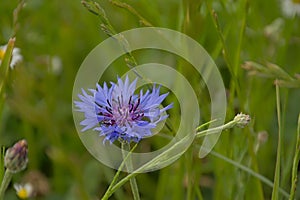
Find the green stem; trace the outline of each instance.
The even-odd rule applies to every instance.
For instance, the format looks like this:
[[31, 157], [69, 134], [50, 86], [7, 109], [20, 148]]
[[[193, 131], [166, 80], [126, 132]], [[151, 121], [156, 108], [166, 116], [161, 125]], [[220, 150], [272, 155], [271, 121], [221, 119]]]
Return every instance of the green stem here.
[[[268, 186], [273, 188], [274, 187], [274, 183], [272, 181], [265, 177], [261, 175], [255, 171], [248, 167], [243, 165], [238, 162], [231, 159], [219, 153], [212, 150], [210, 153], [211, 155], [220, 159], [242, 170], [248, 173], [254, 177], [255, 177]], [[286, 191], [281, 188], [279, 188], [279, 192], [285, 197], [288, 198], [289, 196], [289, 195]], [[161, 134], [160, 136], [170, 140], [173, 138], [170, 136], [165, 134]], [[200, 145], [196, 145], [196, 148], [200, 148], [201, 147]], [[205, 136], [203, 135], [202, 135], [198, 137]], [[126, 178], [125, 176], [124, 180]], [[216, 128], [218, 128], [217, 126]]]
[[297, 181], [298, 177], [297, 177], [299, 161], [300, 157], [300, 115], [299, 113], [298, 122], [297, 134], [296, 143], [295, 154], [294, 156], [292, 172], [292, 185], [291, 187], [289, 200], [294, 200], [295, 198], [295, 194], [297, 183]]
[[[4, 163], [5, 149], [4, 147], [1, 147], [0, 152], [0, 182], [2, 182], [2, 179], [4, 175]], [[1, 107], [0, 109], [1, 111]]]
[[140, 21], [140, 23], [146, 26], [152, 27], [153, 25], [149, 22], [131, 6], [128, 4], [124, 2], [121, 2], [117, 0], [109, 0], [110, 4], [111, 2], [112, 4], [124, 9], [128, 10], [131, 14], [135, 15]]
[[281, 119], [280, 96], [279, 87], [276, 83], [276, 97], [277, 109], [278, 127], [278, 138], [277, 155], [275, 171], [274, 180], [274, 185], [272, 193], [272, 200], [278, 200], [278, 196], [279, 192], [278, 193], [279, 188], [280, 176], [280, 172], [281, 154], [281, 140], [282, 136], [281, 129]]
[[[138, 190], [138, 186], [136, 180], [136, 178], [134, 177], [130, 179], [130, 183], [134, 199], [135, 200], [140, 200], [139, 192]], [[122, 142], [122, 152], [124, 160], [125, 160], [125, 159], [130, 152], [130, 144], [127, 142]], [[132, 161], [130, 157], [125, 164], [128, 171], [129, 172], [131, 172], [133, 169], [132, 165]]]
[[194, 189], [196, 193], [196, 196], [198, 200], [203, 200], [203, 197], [199, 186], [195, 185], [194, 184]]
[[7, 188], [10, 182], [13, 175], [13, 173], [8, 170], [6, 170], [1, 184], [0, 191], [0, 200], [3, 200], [4, 199], [4, 195]]
[[[274, 183], [272, 181], [265, 177], [248, 167], [243, 165], [238, 162], [231, 159], [217, 152], [213, 151], [210, 152], [211, 155], [221, 159], [222, 160], [233, 165], [234, 166], [246, 172], [255, 177], [267, 185], [271, 187], [274, 187]], [[285, 197], [287, 198], [289, 195], [286, 191], [281, 188], [279, 188], [279, 192]]]
[[[274, 188], [274, 184], [270, 180], [256, 172], [249, 168], [245, 166], [218, 153], [213, 151], [210, 151], [211, 155], [215, 156], [239, 168], [240, 169], [245, 171], [258, 179], [263, 182], [267, 185]], [[154, 165], [158, 162], [167, 154], [170, 149], [163, 153], [153, 159], [133, 172], [134, 173], [129, 174], [112, 187], [110, 191], [110, 195], [113, 193], [124, 184], [129, 180], [137, 175], [141, 172], [146, 168], [152, 165]], [[283, 190], [284, 189], [279, 188], [279, 191], [283, 196], [288, 197], [289, 195], [288, 193]], [[173, 138], [168, 135], [160, 135], [165, 138], [171, 139]], [[178, 145], [179, 141], [178, 143], [174, 144], [174, 149]], [[225, 124], [224, 126], [219, 126], [224, 128]], [[201, 136], [197, 136], [199, 137], [203, 136], [202, 134]], [[231, 122], [227, 123], [228, 124]], [[215, 127], [218, 128], [220, 127]], [[184, 140], [183, 138], [182, 141]]]
[[123, 168], [124, 165], [122, 164], [125, 162], [122, 162], [117, 172], [113, 178], [113, 179], [108, 188], [106, 192], [102, 198], [102, 200], [106, 200], [112, 195], [111, 190], [111, 189], [115, 183], [116, 183], [121, 171], [121, 167]]
[[186, 136], [179, 141], [180, 142], [175, 143], [172, 147], [160, 154], [156, 157], [151, 160], [142, 166], [131, 173], [129, 174], [118, 182], [111, 190], [111, 193], [114, 193], [115, 191], [129, 180], [137, 175], [143, 171], [143, 170], [148, 169], [160, 163], [164, 160], [165, 160], [166, 155], [175, 148], [178, 148], [176, 147], [182, 144], [180, 143], [185, 143], [189, 138], [189, 136]]
[[[112, 187], [110, 191], [110, 195], [114, 193], [115, 191], [132, 178], [134, 177], [148, 167], [148, 168], [156, 164], [162, 160], [168, 153], [170, 151], [174, 148], [176, 148], [181, 142], [185, 142], [186, 141], [184, 140], [188, 138], [183, 138], [182, 140], [177, 143], [171, 148], [154, 158], [150, 161], [122, 179], [116, 184]], [[258, 179], [263, 182], [267, 185], [274, 188], [274, 184], [270, 180], [249, 168], [216, 152], [212, 151], [211, 150], [211, 155], [215, 156], [237, 167], [242, 170], [246, 171], [247, 172]], [[231, 128], [236, 124], [236, 121], [232, 120], [226, 124], [218, 127], [214, 128], [214, 131], [207, 130], [199, 132], [198, 132], [196, 137], [201, 137], [206, 135], [203, 133], [210, 133], [210, 134], [217, 131], [218, 130], [222, 130], [226, 129]], [[288, 197], [289, 195], [288, 193], [283, 190], [283, 189], [279, 188], [279, 191], [283, 196]], [[168, 139], [172, 139], [172, 137], [168, 135], [164, 134], [160, 134], [160, 136], [161, 136]], [[200, 128], [202, 127], [198, 127], [198, 131]]]
[[15, 37], [16, 34], [19, 27], [18, 24], [19, 14], [22, 9], [23, 8], [25, 4], [25, 0], [20, 0], [18, 4], [13, 13], [13, 35], [11, 36]]
[[202, 124], [196, 128], [197, 133], [199, 131], [206, 126], [212, 123], [213, 122], [217, 121], [217, 119], [213, 119], [215, 120], [212, 120]]
[[82, 0], [82, 3], [90, 12], [99, 17], [102, 23], [101, 26], [102, 31], [105, 33], [110, 37], [112, 37], [116, 39], [125, 52], [126, 53], [125, 62], [130, 69], [132, 69], [136, 76], [142, 79], [145, 79], [134, 67], [138, 65], [130, 50], [131, 49], [129, 44], [127, 40], [122, 34], [118, 34], [117, 32], [112, 25], [107, 17], [104, 9], [96, 2], [89, 0]]
[[128, 154], [124, 158], [120, 166], [119, 167], [117, 172], [113, 178], [112, 182], [111, 182], [109, 187], [106, 192], [102, 198], [102, 200], [106, 200], [115, 192], [113, 191], [112, 190], [113, 187], [117, 181], [120, 174], [122, 170], [123, 169], [126, 162], [125, 162], [128, 158], [130, 156], [131, 152], [133, 152], [135, 148], [136, 148], [138, 143], [136, 143]]
[[[225, 38], [221, 27], [220, 24], [217, 13], [214, 11], [209, 0], [206, 0], [205, 2], [210, 14], [214, 24], [216, 30], [223, 47], [223, 51], [222, 51], [224, 59], [226, 63], [231, 76], [230, 87], [230, 95], [228, 104], [228, 108], [232, 108], [234, 103], [235, 93], [237, 94], [238, 99], [242, 100], [241, 93], [240, 85], [237, 74], [238, 70], [238, 63], [240, 55], [240, 51], [239, 53], [241, 47], [238, 47], [236, 57], [234, 61], [231, 61], [230, 57], [231, 58], [229, 50], [226, 44]], [[237, 45], [241, 45], [243, 33], [244, 32], [245, 24], [244, 20], [246, 20], [246, 13], [242, 23], [242, 27], [240, 33], [239, 44]], [[233, 111], [232, 109], [228, 109], [228, 116], [232, 116], [233, 115]]]
[[234, 59], [233, 70], [234, 73], [237, 77], [238, 75], [238, 71], [240, 66], [239, 61], [240, 63], [240, 56], [243, 42], [243, 38], [245, 35], [246, 22], [247, 18], [248, 6], [248, 0], [245, 0], [243, 3], [243, 7], [241, 23], [241, 27], [239, 32], [237, 48], [236, 54]]
[[196, 136], [197, 138], [212, 134], [213, 134], [220, 131], [227, 129], [229, 129], [235, 126], [237, 122], [233, 120], [223, 125], [213, 128], [202, 131], [196, 133]]
[[213, 10], [211, 5], [208, 0], [205, 1], [205, 2], [208, 9], [212, 18], [216, 30], [217, 30], [219, 38], [220, 38], [223, 48], [223, 56], [228, 67], [228, 69], [237, 88], [237, 92], [239, 91], [239, 87], [238, 80], [235, 73], [234, 72], [234, 67], [230, 60], [229, 51], [226, 44], [222, 29], [221, 28], [218, 18], [217, 13]]

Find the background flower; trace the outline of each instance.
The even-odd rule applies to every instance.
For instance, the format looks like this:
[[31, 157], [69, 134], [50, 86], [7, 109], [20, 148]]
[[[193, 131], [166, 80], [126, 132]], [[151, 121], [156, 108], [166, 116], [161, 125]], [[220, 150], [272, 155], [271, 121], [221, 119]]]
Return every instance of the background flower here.
[[287, 17], [291, 17], [291, 18], [295, 16], [296, 15], [300, 16], [300, 0], [282, 0], [282, 8], [283, 14]]
[[[11, 63], [10, 61], [10, 66], [13, 70], [14, 67], [18, 62], [22, 61], [23, 58], [21, 54], [20, 53], [20, 49], [18, 48], [14, 48], [12, 54]], [[4, 56], [7, 46], [8, 45], [2, 45], [4, 46], [0, 46], [0, 66], [2, 61], [2, 60]]]
[[16, 184], [18, 183], [14, 184], [14, 187], [16, 191], [17, 196], [21, 199], [26, 199], [32, 197], [33, 193], [33, 187], [30, 183], [20, 184]]

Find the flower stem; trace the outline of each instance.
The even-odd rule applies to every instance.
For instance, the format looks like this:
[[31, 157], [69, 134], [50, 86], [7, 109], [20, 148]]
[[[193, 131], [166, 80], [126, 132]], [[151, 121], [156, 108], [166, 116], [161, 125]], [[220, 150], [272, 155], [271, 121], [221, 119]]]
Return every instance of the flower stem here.
[[157, 156], [134, 171], [122, 179], [115, 185], [112, 187], [111, 192], [113, 193], [124, 184], [128, 181], [130, 180], [145, 170], [149, 169], [154, 166], [161, 162], [165, 159], [169, 152], [170, 152], [175, 148], [176, 148], [183, 143], [187, 142], [188, 139], [189, 141], [190, 136], [185, 136], [185, 137], [180, 140], [180, 141], [176, 143], [170, 148]]
[[[233, 120], [229, 122], [224, 125], [223, 125], [216, 127], [208, 129], [203, 131], [199, 131], [202, 127], [203, 126], [199, 126], [196, 130], [196, 138], [202, 137], [208, 135], [220, 132], [226, 129], [228, 129], [232, 128], [236, 126], [240, 128], [244, 128], [247, 124], [248, 125], [251, 120], [250, 116], [242, 113], [240, 113], [236, 115]], [[208, 123], [204, 124], [205, 125]]]
[[[138, 190], [138, 186], [136, 180], [136, 178], [134, 177], [130, 179], [130, 183], [134, 199], [135, 200], [140, 200], [139, 192]], [[127, 142], [122, 142], [122, 152], [124, 160], [125, 160], [126, 157], [130, 152], [130, 144]], [[128, 171], [131, 172], [133, 170], [132, 165], [132, 161], [130, 157], [127, 161], [127, 162], [125, 161], [125, 164]]]
[[[108, 192], [107, 190], [105, 197], [108, 197], [101, 200], [105, 200], [109, 197], [119, 188], [128, 181], [130, 180], [130, 181], [134, 179], [137, 175], [145, 170], [149, 169], [154, 166], [158, 164], [158, 163], [165, 162], [166, 158], [171, 151], [189, 140], [191, 136], [188, 135], [186, 136], [176, 143], [170, 148], [162, 153], [143, 165], [119, 181], [115, 184], [111, 184], [112, 186], [111, 185]], [[195, 133], [197, 138], [216, 133], [222, 130], [233, 128], [235, 126], [240, 124], [244, 124], [243, 122], [241, 123], [241, 115], [239, 115], [240, 117], [236, 117], [231, 121], [224, 125]], [[214, 120], [211, 121], [206, 123], [200, 126], [195, 130], [197, 131], [201, 129], [212, 122], [216, 121]], [[126, 148], [130, 148], [129, 143], [125, 144], [122, 143], [122, 149], [125, 149], [125, 146], [126, 145], [128, 146]], [[126, 156], [120, 167], [125, 163], [125, 161], [130, 153], [129, 152]], [[169, 139], [173, 139], [167, 136], [169, 135], [160, 135]], [[243, 116], [245, 115], [242, 115], [242, 121], [244, 120]], [[132, 148], [130, 152], [134, 151], [133, 150]], [[135, 191], [132, 192], [135, 194]], [[131, 171], [133, 170], [128, 170]], [[137, 193], [138, 195], [138, 190]]]
[[13, 173], [8, 170], [6, 170], [1, 184], [0, 191], [0, 200], [3, 200], [4, 199], [4, 195], [7, 188], [10, 182], [13, 175]]
[[212, 134], [213, 134], [220, 131], [227, 129], [229, 129], [235, 126], [237, 123], [237, 122], [233, 120], [223, 125], [213, 128], [201, 131], [196, 133], [196, 136], [197, 138]]
[[138, 143], [136, 143], [128, 154], [124, 158], [120, 166], [119, 167], [117, 172], [113, 178], [113, 179], [109, 187], [106, 192], [102, 198], [102, 200], [106, 200], [115, 192], [113, 191], [112, 190], [113, 187], [117, 181], [120, 174], [126, 162], [125, 162], [133, 151], [137, 146]]

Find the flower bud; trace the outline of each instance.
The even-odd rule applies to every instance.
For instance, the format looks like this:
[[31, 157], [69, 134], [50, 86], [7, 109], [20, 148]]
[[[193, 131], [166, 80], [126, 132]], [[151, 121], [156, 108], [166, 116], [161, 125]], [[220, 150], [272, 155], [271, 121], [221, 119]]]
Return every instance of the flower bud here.
[[7, 170], [8, 170], [13, 173], [16, 173], [26, 168], [28, 160], [28, 155], [27, 157], [28, 151], [28, 146], [26, 140], [21, 140], [15, 144], [14, 145], [14, 146], [8, 149], [7, 150], [4, 159], [4, 164]]
[[264, 144], [268, 139], [268, 132], [266, 131], [260, 131], [259, 133], [258, 131], [257, 139], [260, 144]]
[[234, 119], [234, 120], [236, 123], [237, 127], [243, 128], [250, 123], [251, 119], [250, 116], [242, 113], [240, 113], [236, 115]]

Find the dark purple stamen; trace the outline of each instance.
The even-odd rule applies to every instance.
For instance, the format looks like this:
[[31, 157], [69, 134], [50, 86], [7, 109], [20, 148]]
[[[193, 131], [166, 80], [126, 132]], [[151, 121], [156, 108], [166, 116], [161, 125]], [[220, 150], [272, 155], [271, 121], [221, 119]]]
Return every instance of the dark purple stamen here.
[[140, 98], [138, 98], [138, 100], [133, 109], [134, 113], [135, 112], [140, 103]]
[[111, 114], [113, 114], [112, 109], [106, 106], [107, 107], [105, 107], [107, 111]]
[[101, 108], [103, 108], [103, 106], [99, 104], [99, 103], [95, 101], [95, 104]]
[[110, 107], [112, 107], [109, 100], [107, 98], [107, 103], [108, 103]]

